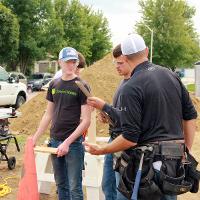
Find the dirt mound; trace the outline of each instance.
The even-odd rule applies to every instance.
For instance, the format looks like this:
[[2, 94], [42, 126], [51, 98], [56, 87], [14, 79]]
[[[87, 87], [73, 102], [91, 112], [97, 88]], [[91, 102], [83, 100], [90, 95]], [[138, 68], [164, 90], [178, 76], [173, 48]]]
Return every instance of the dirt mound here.
[[195, 107], [198, 113], [197, 124], [196, 122], [197, 127], [197, 131], [200, 131], [200, 98], [196, 97], [193, 95], [191, 95], [192, 100]]
[[46, 92], [41, 92], [40, 94], [36, 96], [27, 103], [22, 106], [19, 110], [21, 112], [21, 116], [20, 116], [17, 118], [11, 119], [11, 124], [10, 126], [11, 130], [20, 134], [31, 135], [35, 132], [41, 119], [44, 112], [46, 108], [46, 102], [45, 98]]
[[[113, 55], [109, 54], [101, 60], [95, 63], [91, 66], [87, 68], [82, 72], [81, 77], [85, 80], [90, 84], [92, 90], [92, 94], [99, 97], [103, 99], [107, 102], [111, 103], [113, 95], [121, 79], [116, 72], [114, 64], [112, 62], [112, 56]], [[25, 134], [29, 135], [34, 133], [44, 112], [46, 108], [46, 99], [45, 101], [46, 92], [42, 92], [27, 103], [21, 107], [20, 111], [22, 112], [22, 116], [16, 119], [13, 119], [11, 123], [11, 130], [17, 131], [21, 134]], [[191, 95], [194, 104], [199, 114], [197, 122], [197, 128], [200, 132], [200, 99], [195, 97], [194, 95]], [[105, 135], [108, 131], [108, 126], [100, 123], [97, 120], [97, 131], [98, 135]]]

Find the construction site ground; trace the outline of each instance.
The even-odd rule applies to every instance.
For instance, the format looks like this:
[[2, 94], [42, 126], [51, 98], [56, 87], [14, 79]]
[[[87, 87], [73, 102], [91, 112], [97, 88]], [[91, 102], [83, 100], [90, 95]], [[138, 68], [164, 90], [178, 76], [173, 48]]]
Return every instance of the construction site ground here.
[[[14, 143], [11, 143], [8, 148], [8, 156], [15, 156], [17, 161], [16, 166], [14, 170], [8, 170], [6, 162], [0, 162], [0, 184], [4, 183], [3, 179], [10, 177], [7, 181], [8, 184], [12, 189], [11, 193], [3, 197], [0, 197], [1, 200], [15, 200], [17, 195], [18, 185], [21, 175], [21, 170], [23, 162], [23, 158], [24, 146], [27, 138], [35, 132], [38, 126], [42, 116], [45, 111], [46, 107], [46, 102], [45, 98], [46, 94], [46, 91], [44, 91], [35, 96], [20, 108], [21, 116], [17, 118], [10, 120], [10, 128], [13, 134], [17, 137], [21, 150], [20, 152], [17, 152]], [[85, 80], [90, 84], [92, 90], [92, 94], [99, 97], [103, 99], [107, 102], [111, 103], [114, 92], [121, 79], [117, 74], [114, 66], [112, 63], [112, 59], [111, 54], [109, 54], [101, 60], [95, 63], [91, 66], [87, 68], [82, 72], [81, 77]], [[200, 162], [200, 117], [197, 120], [197, 132], [195, 137], [194, 144], [192, 151], [197, 160]], [[97, 136], [108, 136], [108, 126], [97, 121]], [[189, 193], [179, 196], [179, 200], [200, 200], [200, 192], [195, 194]], [[56, 200], [56, 189], [54, 185], [51, 195], [40, 195], [40, 200]], [[192, 99], [195, 106], [200, 116], [200, 100], [191, 94]], [[38, 145], [43, 144], [45, 139], [48, 138], [49, 128], [44, 135], [39, 139]], [[200, 166], [197, 167], [200, 169]]]

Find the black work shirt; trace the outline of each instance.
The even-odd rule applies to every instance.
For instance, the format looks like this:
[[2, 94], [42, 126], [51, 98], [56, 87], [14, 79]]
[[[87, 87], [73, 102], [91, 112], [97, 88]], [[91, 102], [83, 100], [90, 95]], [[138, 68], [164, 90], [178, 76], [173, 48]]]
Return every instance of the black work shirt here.
[[130, 79], [123, 79], [120, 84], [115, 93], [113, 100], [113, 105], [105, 104], [102, 110], [106, 112], [111, 118], [114, 123], [114, 126], [110, 125], [109, 126], [109, 132], [111, 135], [111, 137], [113, 133], [115, 136], [120, 134], [122, 133], [122, 129], [120, 120], [121, 106], [120, 96], [123, 85]]
[[55, 107], [54, 110], [53, 115], [50, 132], [50, 136], [55, 139], [60, 140], [65, 140], [78, 126], [80, 122], [81, 109], [81, 105], [87, 104], [86, 103], [87, 98], [75, 83], [76, 80], [81, 81], [85, 86], [88, 90], [88, 88], [85, 84], [80, 78], [76, 77], [76, 78], [66, 81], [62, 80], [62, 78], [56, 79], [51, 82], [48, 90], [46, 99], [49, 101], [53, 102]]
[[134, 70], [130, 79], [123, 88], [121, 95], [122, 111], [121, 116], [121, 120], [123, 133], [123, 137], [133, 142], [141, 144], [141, 143], [153, 141], [161, 141], [165, 140], [184, 139], [183, 135], [182, 120], [188, 120], [197, 118], [197, 113], [193, 105], [188, 92], [175, 73], [163, 67], [157, 66], [147, 61], [138, 65]]

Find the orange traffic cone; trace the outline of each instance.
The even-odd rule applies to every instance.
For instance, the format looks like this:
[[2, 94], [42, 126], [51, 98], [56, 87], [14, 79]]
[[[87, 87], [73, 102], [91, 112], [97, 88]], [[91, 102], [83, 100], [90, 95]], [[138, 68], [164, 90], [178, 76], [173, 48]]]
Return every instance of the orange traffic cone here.
[[23, 167], [22, 172], [22, 177], [19, 183], [18, 193], [17, 196], [17, 200], [39, 200], [39, 195], [38, 191], [37, 178], [36, 170], [35, 159], [33, 143], [32, 138], [28, 138], [28, 139], [25, 146], [25, 150]]

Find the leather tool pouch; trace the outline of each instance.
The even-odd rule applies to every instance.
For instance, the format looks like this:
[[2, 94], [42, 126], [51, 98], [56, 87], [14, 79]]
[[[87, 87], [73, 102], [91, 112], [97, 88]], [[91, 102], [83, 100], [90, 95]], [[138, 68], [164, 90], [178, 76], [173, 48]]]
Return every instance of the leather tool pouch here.
[[182, 165], [182, 161], [184, 153], [184, 146], [183, 144], [169, 143], [164, 143], [160, 145], [161, 150], [161, 154], [162, 164], [160, 171], [161, 189], [164, 194], [173, 195], [177, 195], [188, 192], [191, 189], [192, 185], [191, 183], [185, 180], [185, 169], [183, 163]]
[[191, 189], [190, 190], [191, 193], [197, 193], [199, 189], [200, 174], [200, 170], [199, 172], [197, 169], [198, 162], [195, 159], [191, 154], [190, 155], [188, 150], [186, 152], [188, 162], [189, 160], [188, 164], [185, 165], [185, 173], [186, 175], [185, 180], [191, 183], [192, 185]]
[[[152, 167], [153, 157], [154, 152], [149, 152], [147, 151], [144, 156], [144, 160], [142, 170], [142, 174], [139, 191], [138, 195], [138, 199], [141, 200], [147, 200], [149, 199], [160, 200], [162, 194], [158, 186], [157, 186], [153, 180], [154, 175], [154, 171]], [[121, 176], [120, 181], [118, 188], [118, 189], [127, 199], [131, 199], [132, 192], [134, 185], [136, 174], [138, 169], [141, 156], [141, 151], [136, 149], [132, 150], [131, 157], [127, 166], [124, 170], [122, 174], [120, 171]]]

